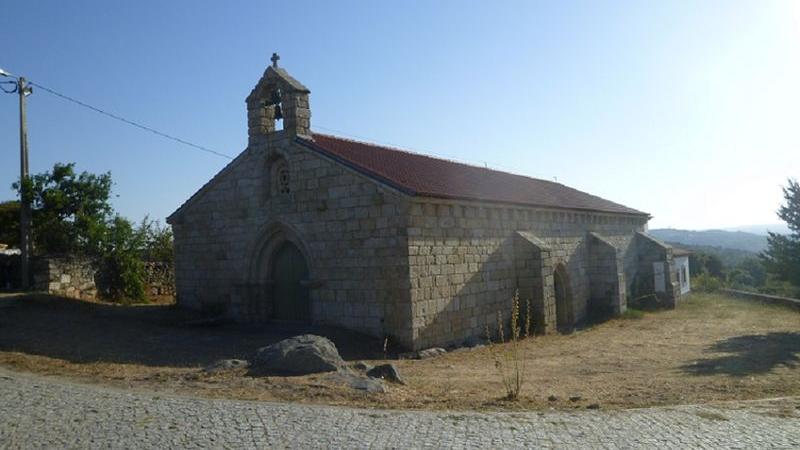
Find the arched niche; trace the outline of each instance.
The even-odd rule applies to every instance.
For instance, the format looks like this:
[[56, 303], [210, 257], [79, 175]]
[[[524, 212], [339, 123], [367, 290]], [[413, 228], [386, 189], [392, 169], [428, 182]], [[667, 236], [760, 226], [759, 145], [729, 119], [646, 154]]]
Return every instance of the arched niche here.
[[556, 326], [559, 331], [564, 332], [568, 332], [572, 330], [574, 323], [573, 300], [569, 274], [564, 264], [560, 263], [556, 265], [553, 274], [553, 283], [556, 311]]

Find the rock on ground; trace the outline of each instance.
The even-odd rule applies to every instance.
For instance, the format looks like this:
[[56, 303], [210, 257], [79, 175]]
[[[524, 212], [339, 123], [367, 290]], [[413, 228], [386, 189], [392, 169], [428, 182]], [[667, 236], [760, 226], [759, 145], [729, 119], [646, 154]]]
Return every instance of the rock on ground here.
[[355, 363], [352, 367], [357, 370], [361, 371], [366, 372], [372, 369], [374, 367], [373, 366], [365, 362], [361, 361]]
[[335, 371], [345, 364], [333, 342], [324, 337], [307, 334], [289, 338], [269, 346], [261, 348], [257, 351], [251, 366], [251, 370], [255, 375], [278, 374], [290, 374], [301, 375], [315, 373]]
[[353, 389], [373, 393], [384, 393], [386, 390], [381, 379], [370, 378], [345, 370], [341, 370], [326, 377], [328, 380], [339, 384], [343, 384]]
[[401, 384], [405, 384], [405, 382], [400, 375], [398, 369], [392, 364], [383, 364], [374, 367], [365, 373], [372, 378], [379, 378], [387, 380], [393, 382]]
[[438, 356], [443, 354], [447, 352], [444, 348], [437, 347], [433, 347], [428, 349], [422, 350], [418, 352], [418, 359], [426, 359]]
[[235, 369], [248, 368], [250, 364], [248, 361], [237, 359], [222, 359], [224, 360], [219, 360], [206, 367], [202, 370], [208, 373], [213, 373], [222, 371]]
[[400, 354], [400, 359], [425, 359], [435, 357], [448, 352], [444, 348], [436, 347], [430, 348], [413, 352], [408, 352]]

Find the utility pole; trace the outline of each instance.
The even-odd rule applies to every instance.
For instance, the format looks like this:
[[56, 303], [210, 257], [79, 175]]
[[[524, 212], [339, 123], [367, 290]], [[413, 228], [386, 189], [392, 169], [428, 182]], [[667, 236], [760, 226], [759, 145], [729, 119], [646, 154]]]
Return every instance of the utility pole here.
[[17, 84], [17, 91], [19, 95], [19, 115], [20, 137], [20, 239], [21, 261], [21, 288], [26, 291], [29, 287], [30, 275], [30, 252], [31, 248], [30, 241], [31, 211], [30, 199], [26, 195], [25, 189], [29, 178], [28, 148], [27, 135], [26, 102], [26, 97], [32, 93], [32, 88], [26, 85], [26, 81], [24, 77], [19, 77]]
[[18, 93], [19, 99], [20, 158], [20, 224], [21, 278], [20, 287], [26, 291], [30, 286], [30, 262], [31, 244], [30, 240], [31, 216], [31, 210], [30, 199], [25, 195], [29, 177], [26, 106], [26, 97], [32, 93], [32, 87], [28, 85], [24, 77], [18, 77], [0, 68], [0, 77], [7, 77], [16, 78], [15, 82], [10, 81], [0, 82], [0, 84], [14, 84], [14, 90], [1, 89], [6, 93]]

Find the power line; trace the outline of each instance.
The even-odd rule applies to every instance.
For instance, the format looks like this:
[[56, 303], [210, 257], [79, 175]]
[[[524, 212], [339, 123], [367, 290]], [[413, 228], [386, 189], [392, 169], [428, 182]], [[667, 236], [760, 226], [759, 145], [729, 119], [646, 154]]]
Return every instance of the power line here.
[[[28, 81], [28, 84], [36, 87], [58, 97], [116, 120], [190, 147], [231, 160], [235, 158], [231, 156], [201, 145], [193, 143], [120, 116], [61, 93], [35, 82]], [[374, 142], [380, 144], [398, 148], [402, 147], [393, 144], [363, 137], [317, 125], [316, 128], [357, 139]], [[451, 156], [438, 154], [431, 152], [424, 152], [411, 148], [408, 149], [425, 155], [425, 153], [455, 161], [463, 161], [469, 164], [474, 164], [478, 163], [488, 168], [489, 164], [485, 161], [470, 160]], [[493, 164], [493, 166], [513, 172], [513, 169], [501, 165]], [[4, 75], [16, 78], [16, 76], [4, 71]]]
[[119, 121], [138, 128], [152, 133], [162, 137], [205, 152], [231, 160], [235, 159], [231, 156], [171, 135], [112, 113], [108, 112], [79, 100], [61, 93], [37, 83], [33, 82], [28, 83], [51, 94], [78, 105]]
[[[15, 81], [4, 81], [0, 82], [0, 88], [4, 93], [11, 94], [16, 92], [17, 82]], [[4, 85], [13, 85], [14, 87], [10, 89], [5, 89], [7, 88], [1, 87]]]

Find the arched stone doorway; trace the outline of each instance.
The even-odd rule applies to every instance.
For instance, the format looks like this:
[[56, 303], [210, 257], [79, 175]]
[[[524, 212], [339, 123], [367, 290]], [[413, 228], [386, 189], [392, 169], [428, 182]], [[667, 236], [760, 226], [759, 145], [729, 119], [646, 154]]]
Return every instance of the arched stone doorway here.
[[311, 300], [311, 281], [314, 272], [312, 259], [307, 247], [293, 228], [285, 223], [273, 222], [261, 229], [251, 247], [253, 251], [250, 257], [250, 264], [246, 284], [248, 288], [247, 297], [240, 309], [242, 315], [253, 321], [271, 320], [311, 322], [313, 318]]
[[568, 274], [563, 264], [559, 264], [554, 271], [554, 289], [556, 309], [556, 325], [558, 330], [562, 332], [567, 332], [572, 330], [573, 324], [572, 297]]
[[308, 282], [309, 274], [308, 266], [302, 253], [291, 241], [284, 241], [276, 250], [272, 260], [270, 277], [272, 281], [273, 318], [277, 320], [309, 322], [311, 318]]

